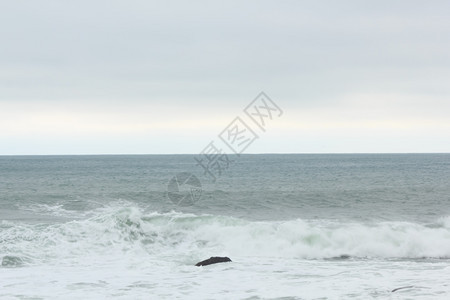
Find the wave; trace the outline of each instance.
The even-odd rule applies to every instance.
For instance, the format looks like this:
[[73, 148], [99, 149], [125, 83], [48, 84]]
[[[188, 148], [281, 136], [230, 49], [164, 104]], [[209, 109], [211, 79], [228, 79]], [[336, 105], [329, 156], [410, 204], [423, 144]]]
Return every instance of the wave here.
[[296, 258], [304, 259], [357, 258], [450, 258], [450, 217], [442, 218], [431, 224], [420, 224], [408, 222], [384, 222], [367, 224], [351, 222], [341, 222], [326, 220], [251, 221], [225, 216], [187, 214], [176, 212], [162, 213], [145, 211], [136, 207], [110, 207], [97, 210], [93, 216], [86, 219], [54, 224], [22, 224], [4, 221], [0, 225], [0, 256], [6, 265], [19, 265], [40, 261], [50, 262], [82, 257], [87, 260], [106, 255], [113, 257], [128, 255], [159, 257], [206, 257], [210, 256]]

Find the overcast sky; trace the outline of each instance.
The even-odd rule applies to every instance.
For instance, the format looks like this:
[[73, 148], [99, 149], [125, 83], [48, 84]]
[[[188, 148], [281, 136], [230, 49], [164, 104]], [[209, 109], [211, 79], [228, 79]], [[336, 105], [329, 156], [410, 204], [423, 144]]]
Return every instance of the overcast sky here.
[[269, 123], [265, 133], [258, 132], [259, 139], [246, 149], [247, 153], [450, 152], [450, 1], [129, 1], [7, 1], [0, 0], [0, 154], [109, 154], [198, 153], [224, 129], [263, 90], [285, 113]]

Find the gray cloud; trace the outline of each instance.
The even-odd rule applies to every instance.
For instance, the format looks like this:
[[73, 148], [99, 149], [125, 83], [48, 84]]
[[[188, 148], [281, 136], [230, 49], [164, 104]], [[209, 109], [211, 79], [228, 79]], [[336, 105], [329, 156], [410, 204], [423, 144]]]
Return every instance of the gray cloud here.
[[[404, 92], [404, 81], [409, 82], [414, 91], [418, 83], [429, 86], [428, 77], [439, 72], [448, 77], [448, 58], [450, 22], [446, 13], [450, 7], [447, 1], [436, 1], [431, 5], [416, 1], [380, 1], [364, 4], [359, 1], [291, 2], [262, 1], [213, 3], [209, 2], [87, 1], [64, 3], [57, 1], [24, 2], [15, 1], [4, 4], [1, 11], [2, 45], [0, 53], [3, 87], [11, 98], [16, 93], [24, 98], [36, 96], [45, 97], [79, 96], [110, 97], [117, 94], [121, 97], [146, 98], [155, 95], [174, 94], [178, 86], [181, 97], [194, 93], [211, 97], [216, 88], [235, 90], [241, 93], [248, 85], [252, 88], [256, 85], [285, 91], [287, 95], [301, 96], [300, 88], [291, 86], [294, 82], [311, 81], [337, 90], [348, 89], [347, 82], [357, 86], [392, 82], [389, 73], [395, 73]], [[39, 90], [39, 86], [54, 89], [55, 94]], [[20, 89], [23, 84], [28, 90]]]
[[397, 94], [405, 96], [423, 97], [423, 108], [438, 103], [450, 95], [450, 20], [448, 16], [450, 1], [435, 1], [428, 3], [421, 1], [212, 1], [97, 1], [2, 1], [0, 8], [0, 101], [55, 101], [70, 104], [75, 101], [108, 102], [119, 111], [131, 103], [162, 103], [169, 106], [194, 106], [207, 112], [218, 106], [238, 109], [263, 89], [292, 110], [314, 107], [339, 105], [347, 95], [362, 94]]

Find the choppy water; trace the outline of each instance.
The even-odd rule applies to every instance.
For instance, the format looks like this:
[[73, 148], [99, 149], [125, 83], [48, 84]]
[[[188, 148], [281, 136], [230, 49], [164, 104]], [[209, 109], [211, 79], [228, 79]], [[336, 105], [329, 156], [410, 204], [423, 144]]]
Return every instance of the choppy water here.
[[[244, 155], [234, 158], [228, 169], [214, 183], [204, 174], [191, 155], [0, 157], [0, 299], [99, 299], [103, 298], [136, 299], [162, 298], [215, 299], [446, 299], [450, 298], [450, 154], [297, 155]], [[202, 197], [191, 206], [177, 206], [167, 198], [167, 186], [170, 179], [179, 172], [192, 172], [200, 179], [203, 189]], [[195, 263], [211, 256], [229, 256], [234, 262], [194, 268]], [[391, 289], [408, 287], [392, 293]]]

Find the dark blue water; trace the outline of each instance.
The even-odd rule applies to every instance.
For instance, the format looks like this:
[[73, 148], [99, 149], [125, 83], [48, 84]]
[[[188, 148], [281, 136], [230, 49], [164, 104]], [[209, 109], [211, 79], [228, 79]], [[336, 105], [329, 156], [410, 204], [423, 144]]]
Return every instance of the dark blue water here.
[[[0, 299], [145, 299], [149, 298], [184, 299], [388, 299], [395, 296], [417, 299], [449, 299], [450, 291], [447, 281], [450, 275], [450, 154], [417, 154], [293, 155], [255, 155], [229, 156], [232, 161], [214, 182], [195, 161], [193, 155], [112, 156], [0, 156]], [[191, 173], [201, 182], [202, 196], [180, 206], [167, 197], [175, 193], [168, 185], [179, 172]], [[194, 264], [211, 256], [230, 256], [233, 262], [198, 268]], [[175, 195], [199, 195], [199, 185], [178, 183]], [[394, 294], [392, 289], [407, 286]]]
[[[133, 202], [152, 211], [167, 212], [173, 210], [184, 212], [206, 213], [242, 217], [255, 220], [280, 220], [293, 218], [399, 220], [426, 222], [450, 214], [450, 154], [352, 154], [318, 155], [291, 154], [287, 155], [254, 155], [230, 156], [232, 161], [215, 182], [197, 165], [193, 155], [84, 156], [0, 156], [0, 218], [10, 220], [41, 218], [45, 216], [27, 208], [39, 205], [58, 206], [69, 211], [88, 211], [106, 205], [109, 201], [124, 200]], [[201, 182], [203, 191], [201, 198], [191, 206], [176, 206], [167, 196], [167, 186], [170, 179], [179, 172], [190, 172], [198, 177]]]

